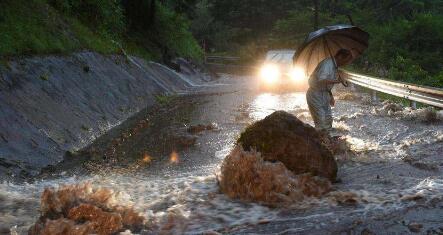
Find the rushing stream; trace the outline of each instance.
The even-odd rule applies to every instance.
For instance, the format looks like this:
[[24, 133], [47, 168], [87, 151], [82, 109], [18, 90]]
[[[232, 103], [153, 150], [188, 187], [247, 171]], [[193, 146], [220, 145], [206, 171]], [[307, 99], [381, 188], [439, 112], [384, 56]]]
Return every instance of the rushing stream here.
[[107, 187], [119, 193], [120, 204], [130, 204], [147, 219], [147, 226], [152, 225], [161, 228], [168, 225], [168, 232], [175, 234], [180, 233], [199, 234], [209, 230], [227, 233], [255, 232], [266, 234], [288, 234], [300, 232], [316, 233], [372, 230], [377, 232], [377, 228], [399, 234], [410, 232], [411, 223], [419, 223], [423, 227], [420, 231], [442, 231], [443, 221], [443, 177], [441, 173], [443, 162], [443, 122], [437, 121], [429, 123], [422, 119], [420, 111], [402, 111], [396, 114], [384, 112], [382, 105], [375, 106], [367, 104], [364, 99], [355, 101], [339, 100], [334, 111], [335, 127], [340, 135], [345, 136], [352, 153], [338, 156], [340, 182], [333, 185], [337, 192], [320, 199], [307, 200], [289, 208], [271, 208], [252, 203], [245, 203], [229, 199], [218, 191], [217, 176], [221, 162], [233, 147], [236, 139], [245, 126], [268, 115], [277, 110], [284, 110], [294, 114], [304, 121], [311, 123], [303, 93], [261, 94], [246, 88], [248, 82], [235, 80], [236, 85], [232, 92], [186, 98], [184, 102], [198, 101], [183, 122], [187, 124], [199, 124], [216, 123], [219, 129], [199, 134], [195, 146], [179, 151], [172, 162], [170, 154], [153, 157], [151, 166], [139, 168], [131, 172], [100, 174], [71, 175], [68, 169], [55, 178], [39, 179], [31, 183], [17, 184], [4, 182], [0, 184], [0, 234], [9, 234], [11, 230], [23, 235], [39, 216], [40, 196], [45, 187], [90, 182], [96, 187]]

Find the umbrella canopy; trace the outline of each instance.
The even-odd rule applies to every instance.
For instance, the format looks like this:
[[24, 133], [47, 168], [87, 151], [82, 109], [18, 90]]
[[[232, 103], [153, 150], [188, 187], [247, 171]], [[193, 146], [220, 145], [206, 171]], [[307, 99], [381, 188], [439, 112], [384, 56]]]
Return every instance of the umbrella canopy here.
[[321, 61], [336, 54], [339, 49], [346, 49], [352, 52], [353, 59], [348, 63], [350, 63], [361, 55], [368, 46], [369, 34], [356, 26], [346, 25], [333, 25], [320, 29], [309, 34], [297, 52], [293, 59], [294, 65], [303, 69], [307, 75], [310, 75]]

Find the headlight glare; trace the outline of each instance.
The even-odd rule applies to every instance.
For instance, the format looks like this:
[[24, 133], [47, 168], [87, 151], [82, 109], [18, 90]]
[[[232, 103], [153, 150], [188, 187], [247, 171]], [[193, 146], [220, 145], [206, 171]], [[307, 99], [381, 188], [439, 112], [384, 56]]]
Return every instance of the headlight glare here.
[[290, 76], [292, 80], [296, 81], [300, 81], [304, 80], [306, 76], [305, 72], [302, 68], [298, 67], [294, 67], [291, 71]]
[[268, 83], [273, 83], [277, 81], [280, 76], [280, 72], [278, 66], [269, 64], [267, 64], [262, 67], [260, 71], [260, 77]]

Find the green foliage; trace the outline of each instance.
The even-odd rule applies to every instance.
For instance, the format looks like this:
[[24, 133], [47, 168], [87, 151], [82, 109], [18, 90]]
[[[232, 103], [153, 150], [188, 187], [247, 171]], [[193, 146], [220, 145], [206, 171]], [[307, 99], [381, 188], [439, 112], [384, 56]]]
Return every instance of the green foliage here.
[[368, 57], [372, 63], [385, 63], [393, 58], [395, 59], [397, 55], [414, 60], [419, 66], [433, 74], [438, 73], [441, 69], [443, 65], [443, 15], [419, 14], [413, 20], [399, 19], [382, 26], [372, 26], [368, 28], [372, 36], [371, 40], [370, 49], [368, 52]]
[[174, 53], [181, 56], [196, 59], [201, 59], [203, 54], [202, 50], [190, 31], [189, 30], [189, 22], [183, 15], [177, 14], [171, 10], [167, 8], [160, 5], [158, 9], [157, 19], [154, 31], [158, 32], [155, 35], [154, 40], [161, 42], [170, 50]]
[[443, 86], [441, 79], [437, 76], [442, 71], [443, 65], [443, 15], [429, 14], [418, 14], [412, 20], [402, 19], [397, 19], [383, 25], [372, 25], [368, 27], [371, 37], [370, 46], [366, 54], [366, 58], [371, 64], [373, 69], [384, 67], [389, 71], [389, 77], [392, 79], [433, 86]]
[[414, 83], [414, 82], [418, 82], [420, 80], [424, 80], [428, 79], [429, 75], [427, 71], [423, 70], [419, 65], [415, 64], [413, 60], [409, 59], [406, 59], [401, 56], [398, 55], [398, 56], [394, 58], [391, 62], [389, 72], [389, 78], [393, 80], [397, 80], [402, 81]]
[[191, 58], [198, 60], [202, 58], [202, 51], [199, 45], [189, 30], [189, 22], [185, 16], [174, 11], [170, 8], [154, 0], [129, 0], [122, 3], [129, 29], [126, 35], [134, 40], [131, 40], [142, 48], [150, 50], [155, 58], [161, 58], [166, 61], [175, 56], [179, 56]]
[[[118, 47], [111, 41], [115, 40], [109, 34], [105, 33], [100, 34], [94, 33], [87, 27], [83, 24], [81, 24], [78, 20], [74, 19], [68, 19], [68, 22], [70, 22], [72, 32], [76, 35], [79, 44], [78, 48], [91, 50], [105, 54], [114, 53], [118, 52]], [[69, 52], [71, 51], [66, 51]]]
[[40, 74], [39, 78], [44, 81], [48, 81], [49, 79], [49, 75], [46, 73], [41, 75]]
[[442, 71], [433, 77], [431, 81], [429, 81], [429, 85], [435, 87], [443, 88], [443, 69]]
[[7, 0], [0, 3], [0, 14], [2, 19], [0, 21], [0, 55], [35, 54], [60, 53], [66, 53], [78, 50], [85, 49], [94, 50], [105, 53], [114, 52], [116, 48], [112, 46], [109, 39], [106, 35], [94, 33], [88, 28], [78, 22], [75, 18], [63, 17], [53, 8], [49, 7], [44, 0]]
[[287, 18], [277, 20], [273, 28], [273, 44], [277, 45], [280, 47], [286, 47], [290, 48], [295, 46], [298, 42], [299, 45], [304, 39], [309, 32], [313, 30], [312, 23], [312, 13], [305, 11], [292, 11]]
[[[121, 45], [127, 47], [127, 51], [146, 58], [167, 61], [176, 56], [186, 57], [200, 60], [204, 54], [189, 29], [189, 22], [185, 15], [178, 13], [155, 0], [20, 0], [5, 0], [0, 2], [0, 56], [28, 54], [68, 53], [86, 49], [104, 53], [115, 53], [119, 51]], [[182, 3], [176, 2], [170, 7], [184, 9], [184, 3], [192, 3], [192, 1], [183, 1]]]
[[179, 13], [180, 14], [186, 14], [191, 17], [193, 16], [195, 8], [195, 6], [198, 2], [198, 0], [164, 0], [161, 2], [165, 4], [164, 5], [175, 12]]
[[207, 51], [214, 52], [215, 50], [222, 51], [234, 51], [241, 46], [232, 40], [237, 35], [238, 29], [231, 27], [219, 20], [216, 20], [211, 11], [214, 6], [212, 0], [199, 0], [196, 4], [194, 9], [192, 13], [192, 18], [190, 26], [191, 31], [196, 39], [204, 46]]
[[0, 14], [1, 18], [0, 25], [0, 55], [11, 55], [21, 53], [29, 54], [30, 53], [43, 53], [54, 52], [59, 53], [75, 46], [66, 36], [58, 37], [53, 36], [58, 32], [55, 30], [57, 26], [62, 27], [63, 25], [57, 18], [56, 14], [52, 11], [44, 13], [44, 5], [37, 1], [11, 0], [0, 2]]
[[[363, 56], [354, 63], [353, 67], [358, 70], [375, 75], [408, 82], [432, 86], [442, 87], [443, 65], [443, 1], [439, 0], [428, 1], [424, 0], [352, 0], [333, 1], [319, 0], [318, 22], [320, 27], [339, 23], [350, 24], [350, 15], [354, 23], [370, 33], [370, 46]], [[222, 31], [234, 30], [235, 34], [230, 39], [231, 54], [236, 54], [251, 60], [262, 58], [261, 54], [268, 49], [298, 48], [308, 33], [314, 30], [314, 1], [300, 0], [274, 1], [271, 5], [269, 1], [249, 0], [241, 1], [229, 0], [213, 0], [208, 7], [211, 13], [206, 19], [229, 26]], [[229, 47], [216, 47], [222, 50], [229, 50]]]
[[[272, 48], [280, 47], [281, 48], [294, 48], [301, 44], [304, 40], [308, 34], [314, 30], [312, 12], [308, 11], [293, 11], [288, 14], [288, 16], [275, 22], [272, 33], [271, 44]], [[319, 27], [341, 23], [348, 21], [343, 16], [331, 17], [331, 15], [320, 11], [319, 16]]]
[[102, 31], [106, 32], [110, 34], [115, 34], [119, 35], [123, 30], [125, 25], [124, 20], [123, 12], [120, 5], [119, 1], [115, 0], [48, 0], [48, 3], [56, 9], [65, 15], [73, 16], [79, 19], [83, 23], [87, 25], [91, 26], [97, 31]]

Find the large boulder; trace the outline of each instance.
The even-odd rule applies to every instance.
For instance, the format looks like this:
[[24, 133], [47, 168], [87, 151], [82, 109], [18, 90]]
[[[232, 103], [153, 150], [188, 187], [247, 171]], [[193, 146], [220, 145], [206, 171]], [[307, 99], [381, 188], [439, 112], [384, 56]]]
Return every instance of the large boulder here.
[[241, 135], [237, 143], [242, 146], [245, 151], [251, 151], [255, 150], [261, 153], [264, 160], [273, 162], [278, 161], [283, 163], [288, 170], [292, 171], [295, 175], [309, 173], [315, 176], [325, 177], [333, 182], [336, 180], [337, 170], [337, 165], [332, 153], [325, 145], [323, 141], [325, 137], [309, 125], [304, 123], [289, 113], [282, 111], [277, 111], [272, 114], [248, 127]]

